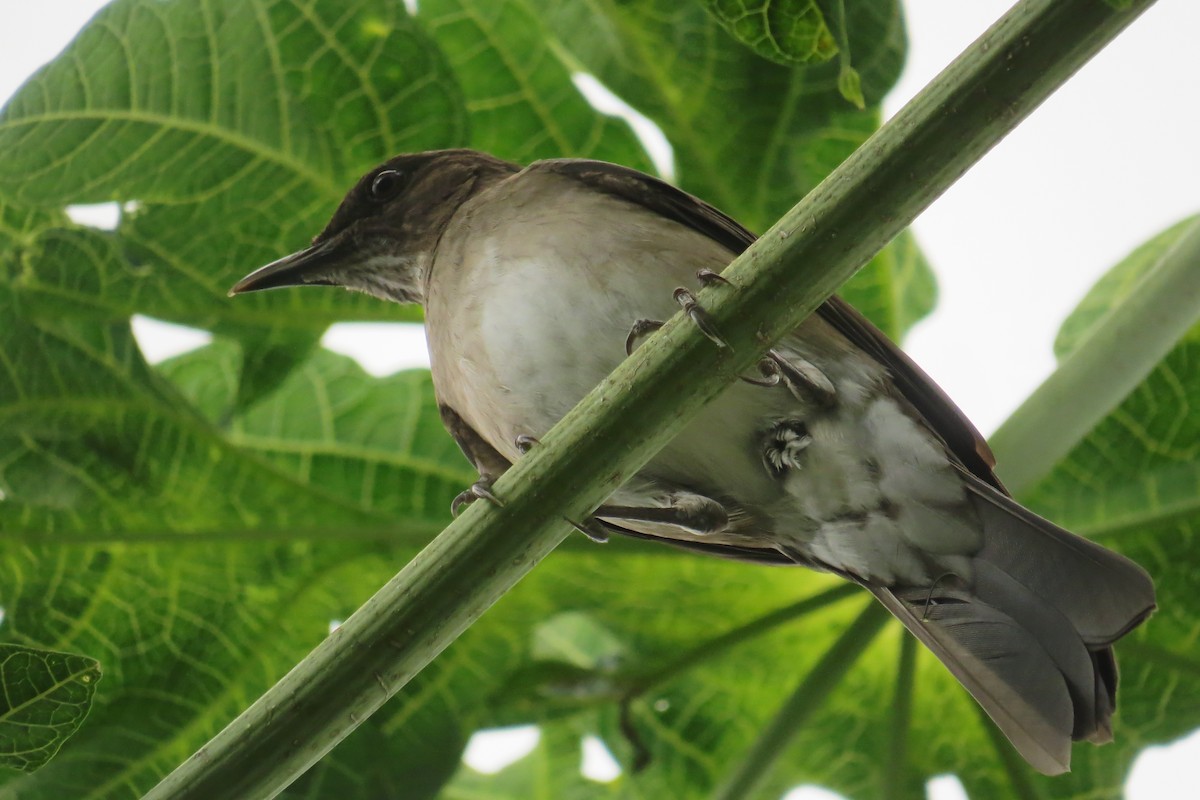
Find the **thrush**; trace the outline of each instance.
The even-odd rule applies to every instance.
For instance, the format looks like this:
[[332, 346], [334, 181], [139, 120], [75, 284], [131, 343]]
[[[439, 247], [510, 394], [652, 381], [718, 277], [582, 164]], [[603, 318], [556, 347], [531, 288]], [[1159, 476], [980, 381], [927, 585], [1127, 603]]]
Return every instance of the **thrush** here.
[[[659, 539], [694, 550], [753, 561], [793, 563], [838, 574], [865, 587], [945, 664], [1034, 768], [1049, 775], [1069, 770], [1072, 740], [1110, 741], [1118, 678], [1112, 644], [1149, 616], [1155, 605], [1152, 580], [1137, 564], [1041, 518], [1012, 500], [993, 471], [994, 460], [984, 439], [930, 378], [855, 309], [835, 295], [767, 352], [760, 378], [734, 382], [595, 512], [585, 529]], [[447, 150], [397, 156], [361, 177], [311, 246], [260, 268], [232, 287], [231, 294], [305, 284], [333, 285], [424, 308], [434, 386], [444, 423], [481, 476], [467, 494], [494, 499], [490, 484], [624, 359], [657, 324], [683, 306], [719, 347], [724, 345], [686, 286], [721, 280], [718, 273], [756, 238], [726, 214], [673, 186], [635, 170], [603, 162], [569, 159], [539, 161], [526, 168], [471, 150]]]

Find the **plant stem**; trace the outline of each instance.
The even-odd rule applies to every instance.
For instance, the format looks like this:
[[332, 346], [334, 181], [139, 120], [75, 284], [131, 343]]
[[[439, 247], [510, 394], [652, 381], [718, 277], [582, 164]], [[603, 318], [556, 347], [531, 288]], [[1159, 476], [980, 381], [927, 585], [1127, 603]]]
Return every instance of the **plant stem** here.
[[828, 651], [784, 703], [726, 780], [714, 793], [714, 800], [740, 800], [751, 796], [755, 788], [768, 777], [771, 766], [781, 755], [796, 734], [840, 680], [890, 617], [882, 607], [872, 602]]
[[990, 442], [998, 461], [998, 473], [1013, 493], [1019, 495], [1045, 477], [1056, 464], [1135, 389], [1200, 318], [1200, 220], [1196, 221], [1139, 281], [1130, 293], [1091, 328], [1090, 333], [992, 436]]
[[908, 795], [911, 786], [906, 783], [908, 743], [910, 730], [916, 667], [917, 639], [906, 631], [901, 637], [895, 692], [893, 702], [889, 745], [882, 786], [884, 800], [898, 800]]
[[757, 619], [704, 642], [665, 664], [636, 678], [627, 696], [631, 697], [641, 694], [660, 683], [692, 668], [704, 661], [725, 652], [729, 649], [797, 618], [814, 612], [847, 598], [861, 593], [861, 588], [852, 583], [843, 583], [821, 593], [768, 613]]
[[1044, 800], [1044, 796], [1032, 779], [1032, 770], [1020, 757], [1010, 742], [1002, 735], [997, 727], [981, 707], [976, 707], [982, 728], [995, 749], [1000, 763], [1009, 782], [1009, 790], [1005, 795], [1016, 800]]
[[372, 714], [514, 585], [571, 531], [564, 518], [583, 519], [641, 467], [765, 350], [809, 314], [1068, 77], [1154, 0], [1138, 0], [1130, 11], [1117, 12], [1098, 0], [1023, 0], [724, 272], [731, 285], [714, 284], [696, 293], [729, 346], [717, 349], [686, 316], [677, 314], [577, 406], [493, 487], [503, 506], [477, 501], [284, 678], [148, 794], [148, 800], [256, 800], [275, 796]]

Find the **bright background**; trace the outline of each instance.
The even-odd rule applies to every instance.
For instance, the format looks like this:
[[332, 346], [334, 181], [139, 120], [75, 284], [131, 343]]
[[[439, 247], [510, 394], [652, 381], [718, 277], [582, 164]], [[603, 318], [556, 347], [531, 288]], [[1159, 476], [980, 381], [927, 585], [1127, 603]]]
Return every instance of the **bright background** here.
[[[1054, 368], [1050, 346], [1059, 324], [1101, 274], [1139, 244], [1182, 217], [1200, 211], [1200, 56], [1194, 40], [1200, 29], [1200, 4], [1190, 0], [1161, 0], [942, 197], [915, 223], [915, 232], [937, 273], [941, 294], [936, 312], [913, 329], [905, 349], [937, 380], [986, 434], [992, 432]], [[885, 108], [890, 116], [1011, 5], [1001, 0], [906, 0], [911, 44], [907, 69]], [[0, 104], [38, 67], [52, 58], [102, 4], [104, 0], [0, 0]], [[1128, 800], [1192, 800], [1200, 795], [1200, 733], [1173, 746], [1148, 750], [1136, 761], [1128, 788]], [[324, 343], [354, 357], [376, 375], [427, 363], [420, 326], [334, 325]], [[494, 772], [535, 746], [535, 727], [477, 736], [467, 751], [468, 764]], [[137, 318], [134, 329], [148, 357], [155, 361], [205, 343], [207, 334]], [[599, 779], [611, 778], [617, 768], [598, 740], [584, 744], [583, 769]], [[930, 782], [930, 800], [965, 798], [958, 780], [947, 776]], [[76, 211], [77, 221], [104, 226], [116, 219], [112, 209], [90, 207]], [[786, 800], [829, 800], [838, 796], [818, 789], [797, 789]], [[600, 108], [604, 93], [581, 81]], [[656, 144], [656, 157], [669, 163], [669, 153]]]

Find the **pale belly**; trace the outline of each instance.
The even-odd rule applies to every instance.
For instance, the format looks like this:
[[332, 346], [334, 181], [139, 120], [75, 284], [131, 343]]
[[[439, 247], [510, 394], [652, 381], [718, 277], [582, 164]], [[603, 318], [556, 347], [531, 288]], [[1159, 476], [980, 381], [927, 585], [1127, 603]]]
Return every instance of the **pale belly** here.
[[[435, 382], [456, 384], [454, 407], [506, 457], [517, 460], [516, 437], [523, 434], [539, 438], [626, 358], [625, 342], [632, 325], [639, 319], [666, 320], [680, 309], [671, 296], [675, 286], [687, 285], [696, 289], [695, 269], [641, 269], [636, 292], [628, 293], [600, 285], [594, 276], [546, 268], [532, 259], [507, 262], [502, 269], [491, 270], [488, 281], [489, 302], [468, 322], [453, 352], [435, 353], [432, 360], [447, 373], [441, 381], [435, 372]], [[779, 498], [783, 488], [765, 475], [759, 443], [767, 417], [786, 415], [796, 402], [786, 393], [738, 382], [713, 402], [641, 471], [641, 481], [633, 481], [625, 493], [653, 491], [654, 484], [664, 483], [707, 494], [735, 496], [742, 504], [761, 506]], [[648, 498], [626, 496], [618, 500], [624, 504], [648, 503]]]

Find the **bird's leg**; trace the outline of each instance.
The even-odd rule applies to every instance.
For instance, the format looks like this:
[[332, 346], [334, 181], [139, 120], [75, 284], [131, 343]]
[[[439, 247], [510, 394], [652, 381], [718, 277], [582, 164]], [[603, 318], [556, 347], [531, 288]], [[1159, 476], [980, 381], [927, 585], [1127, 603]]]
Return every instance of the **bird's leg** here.
[[676, 526], [694, 535], [706, 535], [722, 531], [728, 526], [729, 516], [724, 506], [711, 498], [690, 492], [673, 492], [668, 497], [668, 505], [664, 507], [601, 505], [593, 514], [598, 517], [636, 521], [663, 523]]
[[837, 404], [837, 391], [831, 380], [817, 367], [808, 360], [795, 356], [785, 357], [773, 349], [766, 354], [766, 358], [772, 360], [776, 364], [782, 381], [797, 399], [813, 403], [823, 409], [831, 408]]
[[540, 442], [533, 436], [526, 434], [521, 434], [515, 437], [514, 443], [518, 451], [523, 455], [528, 453], [536, 445]]
[[783, 383], [795, 397], [803, 402], [815, 404], [818, 408], [827, 409], [837, 405], [837, 392], [832, 382], [822, 371], [809, 361], [798, 357], [786, 358], [773, 348], [759, 361], [758, 368], [764, 378], [758, 379], [742, 376], [741, 380], [759, 386], [770, 387]]
[[625, 343], [625, 348], [627, 355], [632, 355], [635, 342], [639, 339], [656, 330], [660, 329], [665, 323], [656, 320], [642, 319], [638, 319], [633, 325], [630, 330]]
[[492, 482], [510, 467], [510, 462], [485, 440], [463, 418], [454, 408], [442, 402], [439, 406], [439, 413], [447, 430], [463, 452], [474, 466], [480, 477], [472, 486], [455, 497], [451, 505], [452, 516], [456, 516], [462, 506], [482, 497], [499, 506], [504, 505], [491, 491]]
[[594, 542], [601, 544], [607, 543], [609, 540], [608, 532], [594, 519], [590, 519], [583, 523], [578, 523], [568, 518], [562, 518], [569, 523], [575, 530], [581, 533]]
[[690, 291], [683, 287], [679, 287], [674, 290], [673, 296], [694, 323], [708, 339], [721, 348], [728, 348], [728, 345], [720, 335], [708, 313], [700, 306]]
[[504, 503], [491, 492], [493, 480], [490, 476], [481, 475], [479, 479], [469, 487], [454, 498], [451, 504], [451, 512], [453, 517], [457, 516], [462, 506], [469, 504], [478, 499], [485, 499], [499, 507], [503, 507]]

